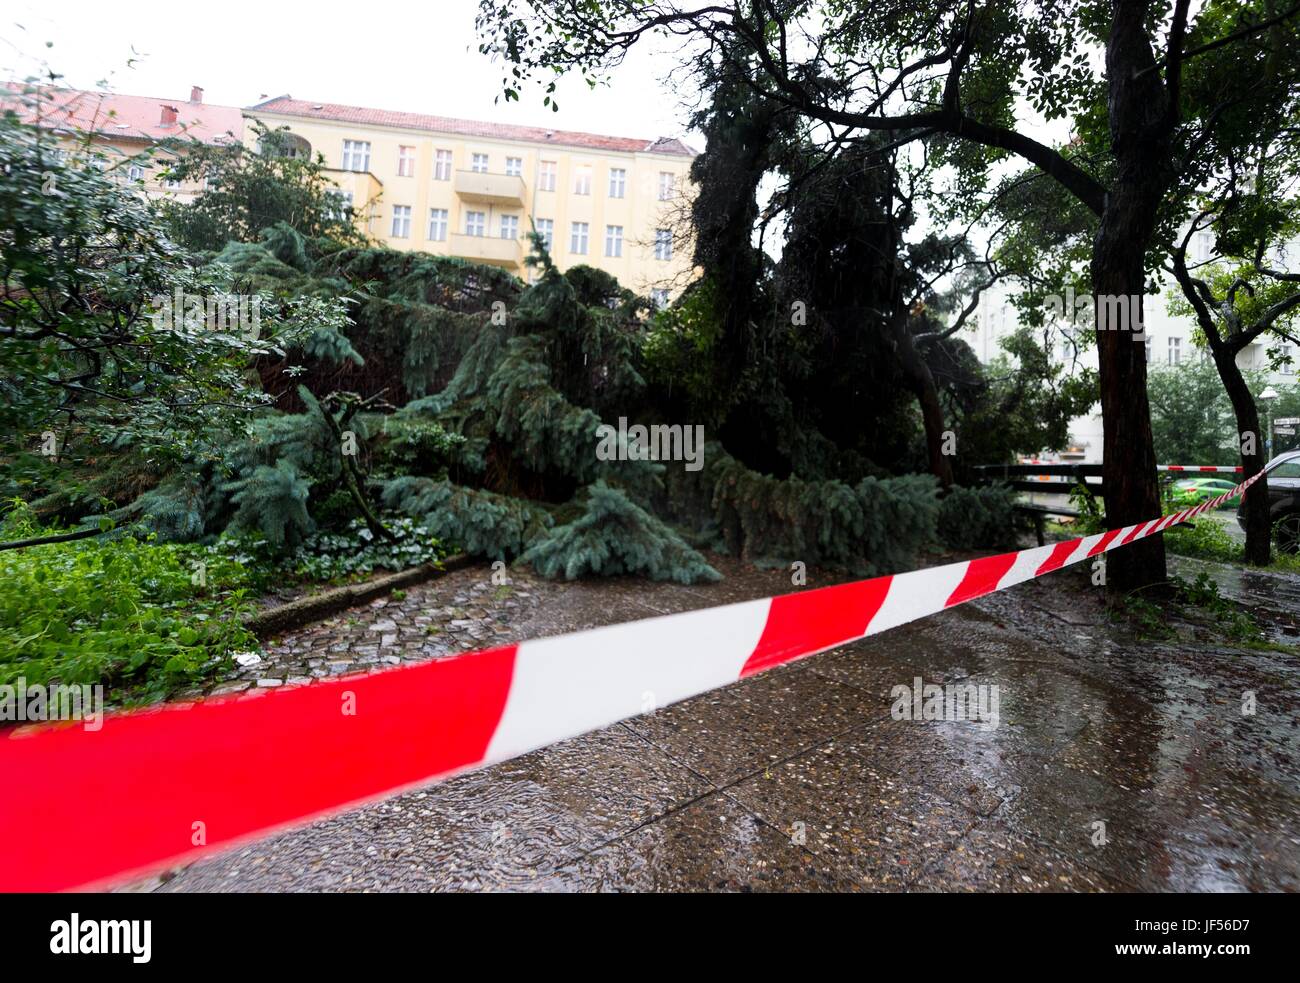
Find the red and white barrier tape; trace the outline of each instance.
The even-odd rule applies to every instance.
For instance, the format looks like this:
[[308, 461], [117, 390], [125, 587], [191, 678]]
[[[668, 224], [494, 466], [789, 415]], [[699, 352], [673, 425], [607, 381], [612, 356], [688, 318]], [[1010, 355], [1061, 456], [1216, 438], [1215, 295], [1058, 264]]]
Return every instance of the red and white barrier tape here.
[[[1193, 472], [1216, 473], [1240, 473], [1244, 470], [1242, 466], [1196, 466], [1174, 465], [1157, 465], [1156, 470], [1162, 472]], [[1069, 464], [1072, 462], [1058, 461], [1048, 461], [1040, 459], [1020, 460], [1020, 465], [1048, 465]]]
[[0, 890], [60, 890], [118, 881], [466, 770], [504, 760], [730, 683], [746, 676], [873, 635], [1142, 539], [1217, 506], [1253, 484], [1254, 478], [1216, 499], [1159, 519], [1065, 542], [868, 580], [601, 628], [248, 698], [237, 697], [108, 716], [98, 732], [63, 725], [0, 741], [0, 839], [8, 853], [0, 869]]

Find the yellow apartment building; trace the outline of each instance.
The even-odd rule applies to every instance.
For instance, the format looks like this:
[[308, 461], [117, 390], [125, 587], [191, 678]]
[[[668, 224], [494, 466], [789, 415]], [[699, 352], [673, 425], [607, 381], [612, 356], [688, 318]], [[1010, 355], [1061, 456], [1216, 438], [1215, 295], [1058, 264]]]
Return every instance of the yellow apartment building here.
[[198, 182], [172, 180], [167, 172], [172, 150], [159, 150], [164, 142], [196, 140], [210, 145], [242, 141], [246, 125], [241, 108], [204, 103], [202, 87], [192, 86], [188, 99], [131, 95], [56, 87], [9, 84], [0, 88], [0, 109], [11, 109], [49, 134], [55, 150], [69, 160], [81, 158], [150, 196], [190, 200], [202, 189]]
[[678, 139], [636, 139], [311, 102], [282, 96], [248, 107], [245, 140], [251, 139], [254, 118], [271, 129], [287, 128], [291, 154], [322, 155], [331, 176], [369, 234], [389, 247], [457, 256], [503, 267], [524, 278], [532, 226], [546, 237], [551, 257], [561, 270], [584, 263], [611, 273], [624, 285], [663, 304], [686, 284], [692, 269], [689, 246], [680, 237], [682, 209], [689, 199], [688, 175], [694, 152]]

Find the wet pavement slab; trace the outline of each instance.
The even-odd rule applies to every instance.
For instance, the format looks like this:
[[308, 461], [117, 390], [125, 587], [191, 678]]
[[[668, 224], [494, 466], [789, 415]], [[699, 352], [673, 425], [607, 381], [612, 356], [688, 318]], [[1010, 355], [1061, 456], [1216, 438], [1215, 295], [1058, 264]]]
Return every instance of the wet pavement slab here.
[[[1110, 616], [1099, 591], [1078, 571], [1066, 570], [915, 623], [494, 766], [293, 830], [133, 886], [158, 891], [808, 891], [951, 890], [974, 891], [1300, 890], [1300, 638], [1280, 623], [1268, 648], [1201, 639], [1192, 625], [1152, 641]], [[493, 584], [485, 563], [273, 641], [262, 662], [211, 688], [217, 693], [256, 689], [261, 679], [302, 686], [332, 675], [792, 590], [787, 574], [714, 556], [722, 583], [688, 587], [624, 579], [553, 584], [513, 570], [510, 585]], [[953, 686], [996, 712], [991, 719], [900, 719], [898, 687], [912, 687]], [[1300, 577], [1267, 574], [1268, 581], [1226, 569], [1214, 572], [1248, 605], [1253, 598], [1292, 617], [1300, 612]], [[812, 573], [808, 588], [835, 582]]]

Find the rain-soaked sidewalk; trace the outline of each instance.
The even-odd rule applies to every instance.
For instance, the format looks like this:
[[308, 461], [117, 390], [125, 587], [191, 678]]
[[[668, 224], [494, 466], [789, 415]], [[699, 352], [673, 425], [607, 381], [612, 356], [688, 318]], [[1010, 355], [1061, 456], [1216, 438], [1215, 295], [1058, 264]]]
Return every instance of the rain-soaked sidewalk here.
[[[1139, 641], [1110, 622], [1081, 571], [1067, 570], [901, 628], [505, 763], [292, 831], [136, 886], [164, 891], [565, 890], [1300, 890], [1300, 657], [1289, 634], [1290, 651], [1222, 648], [1180, 625], [1176, 641]], [[453, 652], [788, 591], [787, 575], [717, 558], [724, 582], [695, 588], [627, 580], [553, 584], [514, 572], [509, 588], [492, 585], [488, 566], [472, 568], [289, 636], [220, 692], [307, 682], [337, 673], [443, 656]], [[893, 687], [924, 683], [998, 686], [998, 726], [970, 722], [892, 720]], [[1268, 607], [1296, 616], [1297, 578], [1261, 581]], [[1255, 582], [1237, 577], [1232, 590], [1250, 599]]]

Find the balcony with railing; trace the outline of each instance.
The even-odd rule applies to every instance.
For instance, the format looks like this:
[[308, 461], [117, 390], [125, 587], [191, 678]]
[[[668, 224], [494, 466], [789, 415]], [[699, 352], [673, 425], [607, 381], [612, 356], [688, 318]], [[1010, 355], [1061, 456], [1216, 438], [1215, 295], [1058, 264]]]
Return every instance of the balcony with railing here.
[[524, 182], [520, 176], [461, 170], [455, 172], [453, 188], [463, 201], [492, 204], [522, 206], [524, 201]]
[[482, 263], [501, 266], [516, 270], [522, 266], [523, 257], [522, 242], [517, 238], [504, 238], [495, 236], [462, 234], [453, 233], [449, 237], [449, 251], [456, 256]]

